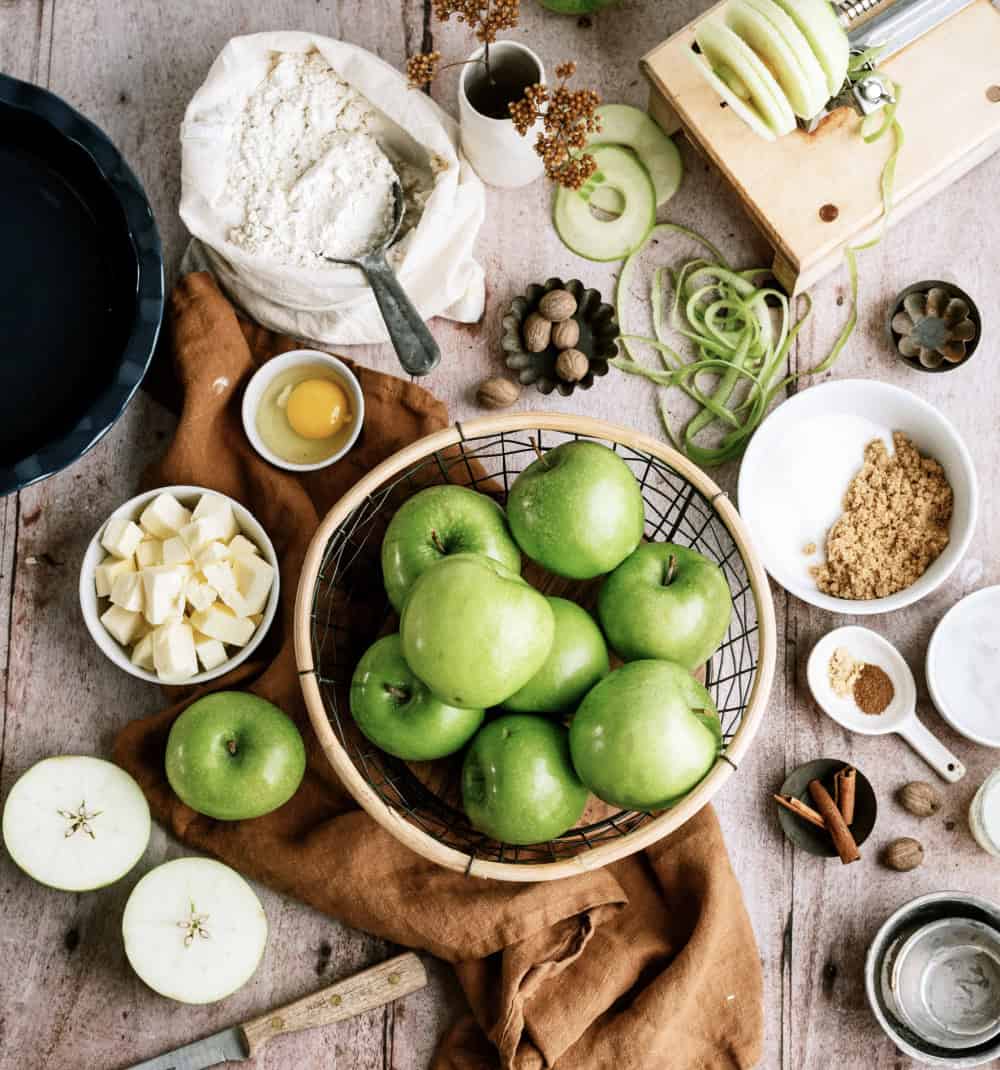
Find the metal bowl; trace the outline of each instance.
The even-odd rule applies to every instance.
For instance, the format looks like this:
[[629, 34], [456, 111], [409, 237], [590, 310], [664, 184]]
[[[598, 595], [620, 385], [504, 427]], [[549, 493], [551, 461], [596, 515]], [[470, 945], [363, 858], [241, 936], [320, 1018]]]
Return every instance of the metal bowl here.
[[142, 186], [114, 146], [96, 126], [56, 96], [36, 86], [0, 74], [0, 244], [4, 253], [0, 269], [2, 355], [0, 359], [0, 494], [10, 493], [55, 473], [83, 455], [111, 428], [135, 393], [151, 361], [163, 312], [164, 286], [160, 239]]
[[959, 1068], [981, 1067], [1000, 1057], [1000, 905], [964, 892], [941, 892], [922, 896], [902, 906], [881, 926], [868, 951], [865, 967], [866, 995], [876, 1019], [899, 1050], [925, 1065]]

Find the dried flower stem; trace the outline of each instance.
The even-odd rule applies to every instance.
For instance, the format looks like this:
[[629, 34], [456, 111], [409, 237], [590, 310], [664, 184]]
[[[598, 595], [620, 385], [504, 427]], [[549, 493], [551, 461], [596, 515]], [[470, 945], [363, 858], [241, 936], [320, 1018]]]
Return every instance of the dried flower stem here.
[[527, 87], [521, 100], [512, 102], [509, 107], [515, 128], [524, 137], [539, 119], [544, 127], [535, 140], [535, 150], [544, 162], [546, 175], [552, 180], [570, 189], [579, 190], [595, 173], [597, 166], [593, 156], [583, 151], [590, 136], [600, 131], [600, 122], [595, 113], [600, 103], [600, 96], [590, 89], [572, 90], [567, 85], [577, 70], [575, 62], [563, 62], [554, 69], [559, 82], [553, 90], [540, 83]]

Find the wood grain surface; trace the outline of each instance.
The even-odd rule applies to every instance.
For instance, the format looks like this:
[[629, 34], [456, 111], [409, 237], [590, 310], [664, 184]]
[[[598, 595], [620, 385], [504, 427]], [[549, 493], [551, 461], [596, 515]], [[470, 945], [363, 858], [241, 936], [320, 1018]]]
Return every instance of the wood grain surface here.
[[[830, 627], [848, 622], [795, 601], [775, 587], [780, 670], [766, 720], [748, 757], [717, 798], [718, 809], [758, 937], [766, 982], [766, 1070], [903, 1070], [912, 1066], [881, 1034], [865, 1005], [861, 973], [866, 944], [888, 912], [915, 894], [949, 888], [996, 896], [1000, 866], [974, 846], [965, 817], [970, 797], [1000, 756], [951, 733], [931, 707], [923, 680], [923, 653], [935, 621], [965, 593], [1000, 580], [1000, 532], [997, 335], [1000, 262], [1000, 156], [993, 157], [903, 222], [861, 262], [862, 313], [859, 329], [830, 377], [881, 377], [930, 400], [955, 422], [974, 456], [984, 494], [978, 530], [963, 565], [936, 594], [901, 612], [864, 621], [896, 641], [919, 681], [919, 713], [970, 768], [965, 781], [944, 790], [942, 812], [919, 823], [892, 800], [900, 784], [935, 775], [895, 737], [850, 737], [811, 704], [803, 673], [811, 645]], [[183, 850], [158, 828], [139, 868], [109, 890], [75, 897], [32, 884], [0, 851], [0, 1070], [115, 1070], [288, 1002], [391, 955], [396, 949], [260, 888], [272, 929], [267, 954], [252, 984], [219, 1005], [197, 1008], [168, 1003], [144, 987], [127, 968], [118, 932], [123, 901], [144, 871]], [[228, 37], [268, 29], [307, 29], [353, 41], [399, 66], [409, 52], [433, 46], [456, 60], [472, 50], [460, 26], [431, 24], [428, 0], [0, 0], [0, 70], [46, 85], [86, 112], [115, 139], [147, 186], [165, 243], [171, 279], [183, 250], [184, 230], [176, 214], [179, 178], [178, 125], [188, 100]], [[90, 533], [113, 508], [135, 492], [142, 467], [166, 448], [172, 417], [142, 394], [111, 433], [81, 464], [0, 505], [0, 666], [4, 682], [0, 727], [0, 795], [35, 760], [59, 752], [107, 754], [112, 736], [127, 720], [158, 708], [159, 694], [105, 661], [82, 629], [75, 590], [77, 570]], [[431, 324], [445, 357], [427, 383], [461, 420], [480, 415], [473, 398], [478, 381], [502, 370], [499, 342], [501, 311], [528, 283], [556, 274], [577, 277], [609, 294], [619, 266], [585, 263], [563, 248], [548, 222], [550, 192], [540, 183], [521, 191], [491, 192], [477, 251], [487, 276], [488, 306], [481, 326]], [[342, 1070], [426, 1070], [438, 1037], [462, 1004], [449, 970], [427, 959], [430, 984], [400, 1003], [318, 1031], [277, 1039], [254, 1062], [259, 1068], [327, 1067]], [[559, 18], [524, 0], [522, 26], [513, 34], [540, 52], [549, 68], [568, 57], [579, 61], [579, 84], [598, 87], [606, 101], [645, 102], [637, 59], [707, 6], [709, 0], [631, 0], [590, 19]], [[844, 867], [794, 852], [781, 835], [770, 796], [791, 768], [816, 756], [843, 759], [865, 772], [880, 797], [879, 822], [859, 864]], [[924, 278], [952, 278], [977, 298], [988, 334], [970, 366], [948, 375], [924, 375], [900, 366], [885, 346], [882, 327], [889, 301], [904, 286]], [[741, 265], [766, 262], [766, 247], [710, 166], [684, 145], [687, 175], [668, 217], [701, 229]], [[659, 434], [649, 385], [613, 372], [590, 392], [564, 399], [525, 393], [522, 407], [584, 413]], [[814, 289], [815, 313], [790, 358], [792, 370], [806, 370], [824, 355], [844, 320], [847, 279], [841, 271]], [[906, 875], [878, 866], [879, 847], [897, 835], [916, 835], [927, 848], [924, 866]], [[391, 372], [395, 361], [387, 346], [357, 347], [350, 356]], [[434, 88], [434, 97], [453, 113], [456, 71], [448, 71]], [[645, 282], [637, 276], [627, 326], [641, 327]], [[650, 252], [650, 264], [672, 258], [675, 243], [661, 240]], [[736, 468], [710, 473], [732, 491]]]

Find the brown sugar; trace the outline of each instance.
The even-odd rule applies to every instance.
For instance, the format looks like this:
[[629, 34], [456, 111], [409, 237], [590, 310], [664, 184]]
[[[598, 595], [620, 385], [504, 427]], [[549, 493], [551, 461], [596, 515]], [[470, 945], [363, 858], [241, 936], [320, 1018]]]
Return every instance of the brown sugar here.
[[828, 532], [825, 545], [826, 561], [809, 569], [820, 591], [839, 598], [863, 600], [885, 597], [908, 587], [920, 577], [948, 545], [954, 494], [941, 465], [934, 459], [921, 455], [905, 433], [893, 432], [894, 453], [890, 455], [882, 439], [873, 440], [865, 447], [863, 467], [850, 483], [843, 500], [843, 513]]
[[856, 703], [864, 714], [877, 715], [883, 713], [892, 701], [895, 693], [892, 681], [883, 669], [873, 664], [865, 664], [853, 684], [853, 696]]

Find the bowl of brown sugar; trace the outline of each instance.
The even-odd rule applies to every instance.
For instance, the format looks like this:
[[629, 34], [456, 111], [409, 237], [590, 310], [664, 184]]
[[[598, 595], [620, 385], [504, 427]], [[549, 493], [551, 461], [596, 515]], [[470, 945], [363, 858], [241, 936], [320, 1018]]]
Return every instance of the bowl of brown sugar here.
[[906, 390], [875, 380], [842, 380], [806, 389], [778, 407], [760, 426], [744, 456], [738, 484], [738, 505], [769, 575], [796, 597], [830, 611], [857, 615], [888, 612], [913, 603], [941, 585], [963, 556], [974, 531], [978, 507], [978, 485], [971, 457], [957, 430], [935, 407]]

